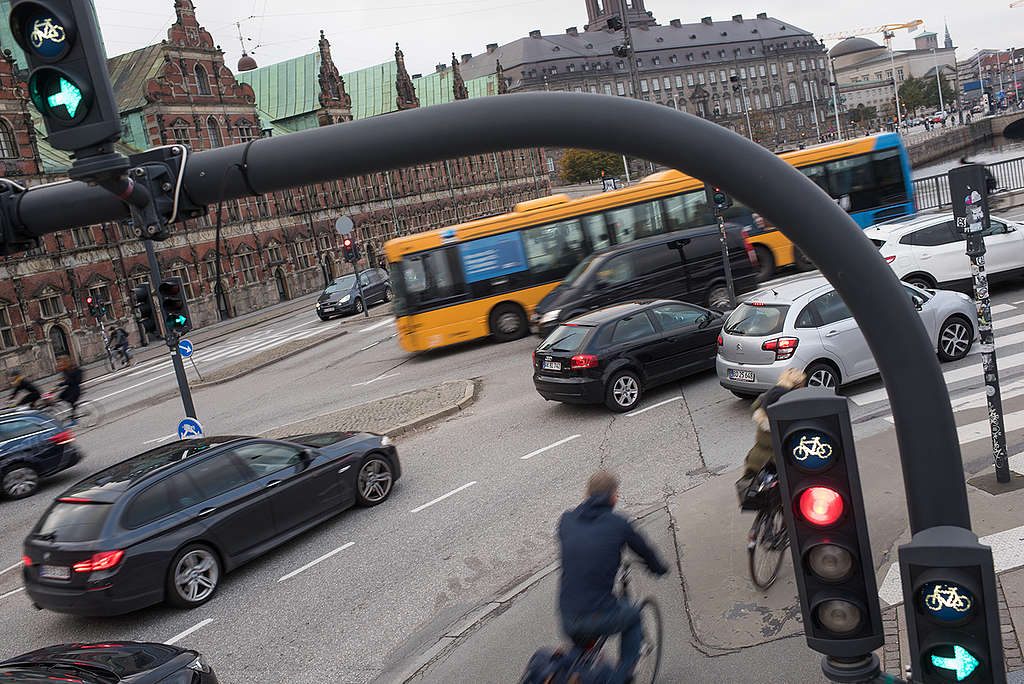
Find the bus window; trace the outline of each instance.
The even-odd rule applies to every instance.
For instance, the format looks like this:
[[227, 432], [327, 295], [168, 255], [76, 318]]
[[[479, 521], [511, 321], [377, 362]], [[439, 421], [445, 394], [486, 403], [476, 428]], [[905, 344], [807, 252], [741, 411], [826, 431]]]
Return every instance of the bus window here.
[[599, 250], [607, 247], [611, 245], [611, 241], [608, 228], [606, 224], [605, 215], [600, 213], [587, 215], [582, 217], [582, 223], [591, 244], [591, 251]]
[[611, 226], [615, 234], [616, 243], [619, 244], [665, 232], [665, 226], [661, 214], [659, 202], [656, 200], [609, 211], [607, 215]]
[[415, 311], [419, 306], [440, 300], [446, 300], [465, 294], [465, 289], [462, 274], [458, 272], [455, 251], [449, 247], [403, 259], [398, 265], [400, 308], [407, 312]]
[[895, 149], [876, 151], [872, 155], [872, 164], [877, 196], [876, 206], [905, 202], [907, 201], [907, 194], [899, 150]]
[[829, 194], [840, 202], [840, 206], [851, 212], [861, 211], [879, 206], [878, 199], [872, 173], [871, 160], [869, 154], [860, 156], [828, 162], [826, 166], [829, 183]]
[[572, 220], [522, 230], [523, 241], [529, 270], [534, 282], [547, 282], [562, 278], [572, 270], [587, 254], [583, 231], [578, 220]]
[[692, 192], [667, 198], [662, 200], [669, 232], [704, 224], [707, 213], [705, 198], [702, 192]]
[[805, 175], [817, 185], [825, 192], [829, 192], [824, 166], [819, 164], [818, 165], [808, 166], [799, 168], [798, 170]]

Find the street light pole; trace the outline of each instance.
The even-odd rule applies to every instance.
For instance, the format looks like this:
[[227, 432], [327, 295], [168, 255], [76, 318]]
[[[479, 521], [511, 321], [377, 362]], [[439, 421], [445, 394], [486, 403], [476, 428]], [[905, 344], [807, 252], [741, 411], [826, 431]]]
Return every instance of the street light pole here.
[[895, 97], [897, 120], [897, 132], [902, 126], [902, 118], [896, 78], [896, 71], [894, 63], [894, 55], [892, 45], [892, 38], [896, 35], [892, 32], [885, 32], [884, 36], [888, 46], [891, 66], [891, 70]]
[[1018, 82], [1015, 65], [1015, 48], [1011, 47], [1009, 50], [1010, 54], [1010, 59], [1009, 57], [1011, 72], [1011, 77], [1013, 81], [1015, 97], [1015, 106], [1019, 106], [1019, 101]]
[[939, 74], [939, 69], [937, 59], [936, 48], [930, 48], [933, 55], [933, 65], [935, 69], [937, 86], [940, 108], [940, 110], [944, 110], [944, 106], [942, 92], [941, 88], [942, 84]]
[[829, 62], [831, 69], [831, 79], [832, 99], [834, 110], [835, 118], [836, 134], [839, 140], [843, 139], [840, 125], [839, 108], [839, 102], [837, 94], [837, 87], [838, 85], [833, 57], [829, 56]]
[[811, 89], [811, 96], [812, 110], [814, 118], [817, 138], [819, 143], [821, 140], [820, 126], [819, 124], [815, 101], [816, 99], [816, 83], [814, 83], [815, 87]]

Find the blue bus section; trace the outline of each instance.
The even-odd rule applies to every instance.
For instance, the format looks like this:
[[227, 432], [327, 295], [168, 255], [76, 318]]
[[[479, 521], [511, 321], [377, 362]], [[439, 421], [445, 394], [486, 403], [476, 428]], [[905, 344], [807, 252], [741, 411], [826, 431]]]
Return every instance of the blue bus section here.
[[518, 230], [510, 233], [469, 241], [458, 245], [465, 275], [466, 282], [471, 283], [526, 270], [528, 266], [522, 240]]

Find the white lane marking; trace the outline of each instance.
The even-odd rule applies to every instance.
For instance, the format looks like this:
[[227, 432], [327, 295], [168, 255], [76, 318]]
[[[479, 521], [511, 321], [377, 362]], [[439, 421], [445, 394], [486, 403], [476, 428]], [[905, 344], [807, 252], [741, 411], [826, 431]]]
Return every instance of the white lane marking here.
[[645, 412], [669, 403], [681, 400], [681, 396], [677, 397], [674, 397], [657, 403], [647, 407], [624, 414], [627, 417], [639, 415]]
[[[991, 547], [995, 572], [998, 574], [1024, 565], [1024, 526], [1020, 526], [979, 538], [978, 542]], [[898, 562], [894, 562], [889, 568], [879, 589], [879, 597], [891, 606], [897, 605], [903, 602], [901, 575]]]
[[173, 438], [178, 436], [177, 433], [173, 433], [173, 434], [143, 442], [143, 444], [161, 443], [169, 440]]
[[160, 379], [166, 377], [173, 375], [173, 373], [168, 372], [153, 377], [149, 379], [131, 386], [112, 392], [100, 397], [96, 398], [95, 401], [101, 401], [103, 400], [131, 390]]
[[452, 496], [461, 491], [477, 483], [476, 481], [471, 481], [429, 502], [411, 510], [410, 513], [416, 513], [421, 511]]
[[[982, 376], [980, 363], [972, 363], [966, 366], [947, 371], [942, 374], [947, 385], [964, 380], [972, 379], [980, 381]], [[848, 398], [855, 403], [862, 406], [880, 401], [887, 400], [887, 395], [884, 387], [878, 389], [849, 395]], [[1024, 353], [1017, 353], [998, 360], [998, 366], [1001, 370], [1024, 365]]]
[[384, 320], [380, 322], [361, 329], [360, 328], [359, 332], [369, 332], [393, 323], [397, 320], [393, 317]]
[[541, 448], [521, 457], [521, 460], [526, 460], [566, 443], [581, 437], [581, 434], [576, 434], [569, 437], [565, 438], [547, 446]]
[[214, 619], [208, 618], [204, 620], [176, 635], [163, 643], [167, 645], [172, 645], [211, 623]]
[[22, 591], [24, 591], [24, 587], [19, 587], [19, 588], [0, 595], [0, 599], [3, 599], [9, 597]]
[[1013, 316], [1003, 319], [993, 319], [993, 325], [995, 329], [1007, 328], [1024, 323], [1024, 314], [1021, 315]]
[[283, 582], [314, 566], [323, 561], [348, 548], [354, 545], [354, 542], [348, 542], [299, 568], [279, 578], [278, 582]]
[[991, 306], [989, 311], [993, 314], [997, 314], [1015, 310], [1016, 306], [1009, 304], [1004, 303]]
[[377, 377], [367, 381], [352, 384], [353, 387], [363, 386], [368, 385], [381, 380], [394, 377], [400, 375], [400, 372], [396, 372], [377, 376]]
[[[984, 420], [975, 422], [957, 428], [959, 443], [962, 445], [985, 438], [991, 437], [991, 428], [988, 418]], [[1024, 411], [1018, 411], [1004, 414], [1004, 432], [1007, 433], [1024, 428]]]
[[22, 562], [20, 561], [9, 567], [2, 570], [0, 570], [0, 575], [4, 574], [18, 568], [22, 566]]

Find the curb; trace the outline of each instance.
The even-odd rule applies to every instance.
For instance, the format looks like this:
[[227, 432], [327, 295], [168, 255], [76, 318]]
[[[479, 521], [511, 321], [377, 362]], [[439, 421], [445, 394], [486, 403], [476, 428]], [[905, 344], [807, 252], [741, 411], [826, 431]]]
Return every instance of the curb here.
[[[279, 356], [265, 362], [226, 377], [215, 380], [190, 383], [190, 388], [195, 389], [200, 389], [218, 385], [235, 380], [272, 365], [284, 360], [285, 356]], [[331, 335], [325, 335], [306, 346], [291, 351], [286, 357], [289, 358], [332, 341], [340, 337], [348, 334], [348, 332], [343, 330]]]
[[[455, 404], [428, 415], [416, 419], [387, 430], [383, 433], [390, 437], [396, 437], [423, 425], [453, 414], [466, 408], [474, 402], [476, 392], [477, 380], [471, 379], [466, 381], [463, 398]], [[392, 396], [399, 397], [419, 391], [418, 389]]]

